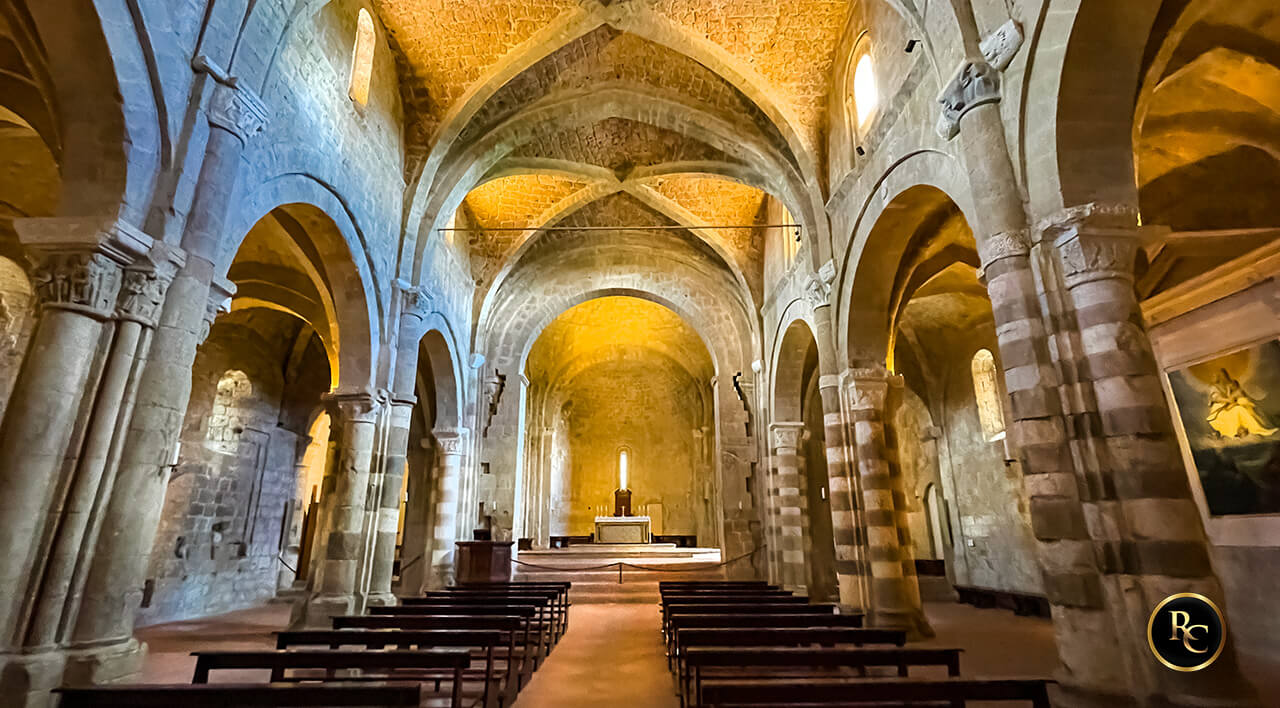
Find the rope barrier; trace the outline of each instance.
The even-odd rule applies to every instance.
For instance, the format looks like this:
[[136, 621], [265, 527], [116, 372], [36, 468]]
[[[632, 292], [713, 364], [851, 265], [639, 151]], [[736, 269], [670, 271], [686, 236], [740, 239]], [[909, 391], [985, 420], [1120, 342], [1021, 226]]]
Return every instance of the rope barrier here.
[[639, 570], [655, 572], [694, 572], [710, 570], [726, 566], [757, 554], [765, 548], [768, 544], [762, 544], [751, 551], [722, 562], [713, 564], [700, 564], [696, 566], [686, 566], [678, 568], [663, 568], [644, 566], [618, 561], [602, 565], [570, 568], [560, 568], [524, 562], [513, 558], [511, 562], [516, 565], [548, 571], [569, 573], [608, 569], [617, 566], [619, 573], [619, 584], [623, 582], [623, 568], [628, 567]]

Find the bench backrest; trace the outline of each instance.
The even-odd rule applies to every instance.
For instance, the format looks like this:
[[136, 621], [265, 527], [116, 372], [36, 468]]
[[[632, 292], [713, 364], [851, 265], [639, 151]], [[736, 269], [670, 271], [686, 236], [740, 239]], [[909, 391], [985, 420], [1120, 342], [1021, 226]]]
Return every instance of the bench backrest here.
[[807, 678], [803, 679], [737, 680], [707, 680], [702, 683], [703, 704], [707, 706], [730, 705], [772, 705], [837, 703], [841, 705], [880, 704], [888, 702], [923, 701], [1019, 701], [1029, 703], [1036, 708], [1049, 708], [1046, 682], [1041, 680], [1015, 679], [885, 679]]
[[758, 614], [745, 613], [743, 614], [692, 614], [674, 615], [669, 618], [670, 625], [677, 631], [687, 628], [810, 628], [841, 627], [857, 628], [862, 626], [862, 617], [858, 615], [836, 615], [832, 614], [812, 615]]
[[451, 629], [404, 630], [386, 629], [342, 629], [338, 630], [304, 630], [282, 631], [276, 633], [276, 645], [278, 649], [309, 646], [335, 648], [349, 646], [370, 649], [424, 647], [467, 647], [482, 648], [506, 643], [502, 632], [493, 630]]
[[693, 628], [679, 630], [680, 639], [682, 647], [705, 646], [740, 647], [751, 646], [792, 646], [858, 644], [890, 644], [900, 646], [905, 645], [906, 635], [903, 630], [831, 627], [833, 628]]
[[523, 631], [526, 619], [518, 616], [502, 615], [438, 615], [380, 615], [334, 616], [332, 620], [334, 630], [349, 629], [392, 629], [415, 630], [448, 629], [484, 629], [517, 632]]
[[109, 685], [90, 688], [57, 689], [61, 696], [60, 708], [160, 708], [225, 708], [230, 705], [239, 708], [331, 706], [354, 707], [418, 707], [422, 701], [422, 687], [420, 683], [403, 682], [368, 683], [297, 684], [249, 684]]
[[435, 649], [431, 650], [362, 651], [354, 650], [304, 651], [272, 650], [230, 651], [204, 651], [192, 653], [197, 659], [192, 683], [207, 683], [212, 670], [245, 670], [252, 669], [271, 670], [271, 681], [283, 680], [285, 670], [336, 670], [359, 669], [365, 672], [388, 673], [400, 670], [446, 670], [461, 671], [471, 664], [471, 655], [469, 649]]
[[667, 607], [667, 614], [672, 615], [703, 614], [747, 614], [756, 613], [779, 614], [821, 615], [835, 614], [835, 605], [781, 604], [762, 603], [756, 604], [725, 604], [674, 604]]
[[720, 647], [698, 646], [685, 648], [684, 659], [688, 667], [763, 667], [786, 666], [817, 667], [861, 667], [884, 666], [896, 667], [925, 666], [947, 667], [949, 675], [959, 676], [959, 659], [963, 650], [955, 648], [868, 648], [750, 647], [728, 648]]

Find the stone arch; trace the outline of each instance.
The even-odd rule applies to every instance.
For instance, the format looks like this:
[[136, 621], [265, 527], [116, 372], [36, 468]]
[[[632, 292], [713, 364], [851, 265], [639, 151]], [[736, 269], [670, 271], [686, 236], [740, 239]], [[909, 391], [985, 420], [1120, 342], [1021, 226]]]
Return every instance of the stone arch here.
[[[137, 225], [143, 223], [160, 163], [167, 129], [157, 114], [163, 100], [154, 91], [154, 63], [144, 58], [143, 29], [137, 26], [125, 0], [95, 0], [93, 9], [88, 12], [78, 0], [44, 0], [23, 3], [26, 13], [10, 12], [6, 17], [24, 41], [23, 53], [35, 67], [34, 85], [54, 115], [48, 120], [29, 120], [48, 140], [56, 135], [54, 152], [61, 166], [62, 188], [58, 214], [69, 216], [82, 215], [124, 216]], [[140, 66], [149, 68], [143, 83], [132, 72]], [[119, 80], [126, 66], [131, 72], [126, 81]]]
[[814, 328], [804, 317], [795, 317], [782, 329], [783, 333], [776, 346], [771, 369], [773, 373], [773, 385], [771, 389], [773, 419], [780, 421], [800, 421], [803, 413], [805, 390], [805, 364], [810, 354], [817, 357], [818, 349]]
[[252, 226], [278, 208], [286, 207], [302, 215], [317, 228], [308, 231], [298, 244], [316, 270], [315, 276], [323, 286], [318, 292], [332, 299], [335, 322], [342, 331], [338, 352], [343, 388], [362, 388], [371, 386], [381, 332], [382, 314], [386, 306], [378, 294], [384, 292], [370, 259], [371, 252], [366, 234], [347, 204], [332, 188], [310, 176], [299, 174], [285, 174], [264, 181], [250, 191], [228, 219], [228, 233], [236, 234], [235, 238], [225, 243], [218, 264], [219, 273], [228, 273], [232, 259]]
[[[975, 207], [963, 167], [952, 156], [936, 151], [919, 151], [903, 158], [879, 179], [858, 213], [834, 290], [839, 293], [834, 314], [838, 360], [854, 365], [883, 364], [889, 354], [894, 305], [906, 300], [895, 295], [904, 292], [904, 287], [893, 287], [900, 263], [910, 244], [898, 237], [913, 216], [919, 216], [926, 210], [953, 206], [967, 223], [974, 224]], [[850, 340], [855, 329], [859, 337], [858, 344]]]
[[442, 321], [429, 323], [431, 326], [420, 341], [420, 357], [428, 363], [433, 379], [430, 383], [435, 395], [435, 414], [433, 424], [435, 429], [456, 429], [461, 425], [463, 395], [460, 363], [455, 353], [456, 348], [447, 328], [443, 330], [439, 327], [446, 324]]
[[1137, 205], [1137, 191], [1133, 160], [1132, 130], [1134, 105], [1141, 79], [1143, 60], [1150, 34], [1164, 1], [1160, 0], [1134, 0], [1120, 3], [1091, 0], [1060, 0], [1056, 9], [1047, 14], [1041, 37], [1068, 37], [1066, 42], [1038, 42], [1031, 67], [1025, 122], [1031, 129], [1023, 140], [1049, 146], [1049, 158], [1030, 165], [1026, 176], [1032, 214], [1043, 217], [1067, 207], [1092, 203]]

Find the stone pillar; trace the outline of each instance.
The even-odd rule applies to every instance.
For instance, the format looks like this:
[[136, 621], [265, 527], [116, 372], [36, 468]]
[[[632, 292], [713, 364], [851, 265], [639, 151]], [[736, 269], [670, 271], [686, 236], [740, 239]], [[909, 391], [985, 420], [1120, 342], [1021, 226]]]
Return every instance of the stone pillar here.
[[311, 569], [315, 581], [308, 583], [308, 593], [295, 608], [291, 627], [328, 627], [330, 616], [359, 613], [364, 610], [364, 598], [358, 582], [361, 565], [366, 562], [366, 512], [377, 513], [368, 498], [369, 484], [378, 420], [386, 402], [382, 396], [372, 392], [330, 393], [325, 398], [331, 418], [332, 463], [326, 470], [322, 486], [320, 522]]
[[414, 397], [392, 397], [390, 402], [380, 483], [370, 485], [371, 507], [376, 513], [375, 540], [369, 583], [367, 605], [393, 605], [398, 602], [392, 592], [392, 584], [401, 505], [401, 498], [406, 470], [410, 422], [416, 401]]
[[802, 422], [778, 422], [770, 425], [771, 458], [773, 462], [768, 489], [768, 509], [770, 530], [771, 556], [775, 562], [777, 582], [786, 588], [804, 594], [807, 590], [807, 580], [804, 525], [807, 501], [800, 457], [800, 445], [805, 430]]
[[434, 431], [440, 457], [438, 465], [439, 474], [437, 478], [433, 497], [435, 505], [433, 540], [430, 562], [429, 589], [445, 587], [453, 583], [455, 571], [455, 544], [457, 540], [457, 517], [463, 464], [466, 452], [469, 432], [466, 428], [452, 429], [438, 429]]
[[[1105, 205], [1088, 205], [1063, 212], [1041, 223], [1042, 249], [1061, 279], [1064, 329], [1058, 336], [1057, 348], [1076, 444], [1083, 509], [1067, 508], [1070, 518], [1084, 517], [1076, 533], [1087, 533], [1101, 573], [1101, 597], [1119, 640], [1104, 652], [1118, 666], [1100, 670], [1095, 661], [1086, 664], [1087, 674], [1064, 662], [1062, 691], [1065, 705], [1095, 706], [1116, 704], [1117, 695], [1137, 697], [1139, 705], [1253, 705], [1257, 697], [1240, 674], [1232, 645], [1227, 646], [1212, 667], [1196, 673], [1169, 672], [1151, 660], [1145, 632], [1151, 611], [1169, 594], [1196, 591], [1225, 608], [1223, 591], [1213, 571], [1200, 513], [1193, 499], [1154, 357], [1134, 289], [1133, 267], [1140, 236], [1136, 209]], [[1051, 528], [1055, 515], [1041, 512], [1036, 529]], [[1014, 400], [1015, 412], [1038, 402]]]
[[48, 691], [59, 683], [64, 656], [56, 650], [74, 618], [83, 573], [81, 551], [86, 535], [92, 533], [91, 517], [114, 444], [122, 406], [126, 400], [142, 332], [136, 321], [113, 327], [118, 307], [133, 308], [144, 277], [124, 269], [152, 249], [151, 239], [122, 223], [105, 223], [82, 219], [16, 220], [15, 225], [35, 264], [34, 283], [42, 312], [0, 428], [0, 534], [9, 550], [0, 559], [0, 652], [0, 693], [24, 705], [47, 701]]
[[903, 628], [916, 638], [933, 636], [933, 631], [924, 615], [910, 540], [904, 484], [897, 462], [897, 451], [892, 426], [893, 413], [901, 398], [903, 379], [882, 369], [853, 369], [847, 379], [849, 412], [853, 425], [856, 466], [859, 474], [866, 525], [872, 605], [867, 610], [873, 626]]
[[75, 685], [122, 679], [140, 671], [145, 649], [132, 638], [134, 617], [147, 569], [167, 483], [190, 394], [191, 371], [198, 345], [202, 342], [219, 307], [235, 289], [216, 276], [215, 267], [226, 214], [230, 206], [245, 141], [264, 127], [267, 109], [249, 89], [219, 83], [214, 87], [207, 115], [210, 128], [205, 157], [195, 191], [195, 197], [182, 242], [187, 258], [168, 290], [137, 391], [136, 406], [123, 450], [114, 493], [108, 502], [71, 645], [78, 651], [65, 679]]
[[[864, 532], [857, 501], [860, 497], [859, 481], [850, 462], [849, 446], [846, 439], [846, 424], [840, 403], [840, 377], [833, 373], [822, 373], [819, 378], [819, 391], [823, 412], [825, 449], [829, 499], [835, 549], [835, 559], [840, 605], [852, 611], [863, 611], [869, 607]], [[817, 296], [810, 299], [814, 308], [815, 338], [819, 348], [819, 364], [825, 372], [833, 365], [836, 357], [829, 301], [829, 288], [824, 277], [813, 280]]]

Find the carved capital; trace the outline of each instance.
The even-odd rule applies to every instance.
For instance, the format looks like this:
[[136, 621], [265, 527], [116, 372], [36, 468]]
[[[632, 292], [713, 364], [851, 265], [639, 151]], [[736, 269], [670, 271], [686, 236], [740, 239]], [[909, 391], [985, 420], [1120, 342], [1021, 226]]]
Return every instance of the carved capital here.
[[770, 437], [772, 448], [776, 450], [786, 449], [795, 450], [800, 446], [804, 431], [804, 424], [797, 422], [779, 422], [770, 425]]
[[433, 435], [438, 443], [440, 452], [446, 455], [461, 455], [465, 454], [470, 432], [467, 428], [444, 428], [433, 430]]
[[1060, 265], [1063, 278], [1068, 288], [1097, 280], [1116, 279], [1132, 281], [1136, 255], [1142, 239], [1136, 210], [1126, 205], [1093, 203], [1067, 209], [1041, 222], [1040, 227], [1043, 239], [1052, 244]]
[[397, 280], [396, 287], [399, 297], [401, 314], [422, 321], [433, 311], [433, 299], [429, 292], [423, 287], [413, 285], [404, 280]]
[[132, 268], [125, 271], [116, 311], [117, 316], [123, 320], [134, 321], [150, 327], [156, 325], [167, 290], [173, 279], [175, 273], [154, 268]]
[[211, 285], [208, 299], [206, 303], [206, 311], [199, 339], [201, 343], [205, 341], [218, 314], [230, 311], [231, 301], [237, 289], [233, 282], [223, 278], [217, 278]]
[[269, 117], [267, 107], [255, 93], [246, 87], [219, 83], [215, 85], [208, 110], [208, 119], [211, 125], [227, 130], [244, 142], [264, 129]]
[[889, 372], [883, 367], [862, 369], [852, 369], [845, 372], [845, 380], [850, 410], [871, 410], [883, 413], [887, 404], [890, 387], [903, 385], [902, 377]]
[[323, 395], [322, 400], [332, 419], [332, 427], [336, 428], [346, 423], [374, 423], [382, 409], [389, 401], [386, 391], [371, 391], [334, 392]]
[[960, 120], [969, 112], [978, 106], [1000, 102], [1001, 77], [999, 71], [983, 60], [966, 60], [944, 88], [938, 99], [942, 107], [937, 127], [938, 134], [947, 140], [954, 139], [959, 133]]
[[1019, 230], [1008, 232], [998, 233], [979, 239], [977, 244], [982, 272], [993, 264], [1006, 258], [1025, 257], [1029, 256], [1031, 247], [1029, 233], [1025, 230]]
[[32, 278], [35, 292], [42, 307], [77, 311], [95, 317], [105, 319], [111, 316], [123, 282], [123, 270], [119, 262], [98, 251], [75, 250], [71, 251], [38, 251], [32, 256], [35, 266]]

